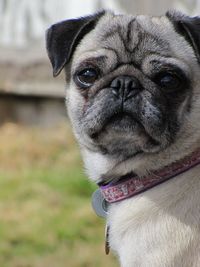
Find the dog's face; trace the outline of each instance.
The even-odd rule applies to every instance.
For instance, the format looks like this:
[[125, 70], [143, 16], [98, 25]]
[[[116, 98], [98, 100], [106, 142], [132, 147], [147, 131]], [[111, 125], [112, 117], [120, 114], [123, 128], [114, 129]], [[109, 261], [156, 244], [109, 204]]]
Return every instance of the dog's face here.
[[67, 85], [67, 104], [70, 117], [77, 137], [81, 146], [90, 151], [94, 151], [117, 159], [122, 160], [141, 154], [148, 154], [157, 153], [171, 146], [180, 136], [187, 120], [191, 119], [192, 112], [191, 107], [198, 98], [199, 69], [198, 62], [200, 49], [198, 27], [199, 19], [186, 17], [177, 13], [169, 13], [165, 16], [159, 17], [116, 15], [103, 12], [96, 15], [75, 20], [66, 21], [53, 25], [47, 33], [47, 48], [54, 70], [55, 77], [65, 65]]

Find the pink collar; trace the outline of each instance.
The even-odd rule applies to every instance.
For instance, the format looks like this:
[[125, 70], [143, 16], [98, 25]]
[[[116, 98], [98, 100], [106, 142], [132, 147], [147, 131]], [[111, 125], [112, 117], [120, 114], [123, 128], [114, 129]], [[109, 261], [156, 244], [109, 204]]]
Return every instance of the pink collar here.
[[200, 164], [200, 149], [191, 154], [191, 155], [159, 170], [155, 171], [149, 175], [139, 179], [139, 177], [133, 173], [129, 175], [125, 176], [116, 182], [110, 182], [109, 184], [100, 186], [101, 191], [103, 196], [107, 202], [112, 203], [120, 201], [134, 196], [147, 190], [168, 180], [175, 177], [180, 174], [187, 171], [196, 165]]

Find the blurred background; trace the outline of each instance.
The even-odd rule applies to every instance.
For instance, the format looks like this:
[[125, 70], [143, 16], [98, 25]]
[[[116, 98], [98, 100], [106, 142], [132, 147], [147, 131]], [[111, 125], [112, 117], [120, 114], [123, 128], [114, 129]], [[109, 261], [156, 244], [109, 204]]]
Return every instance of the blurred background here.
[[65, 19], [89, 14], [103, 8], [114, 10], [116, 13], [149, 14], [158, 15], [163, 14], [167, 9], [175, 8], [192, 15], [200, 14], [200, 1], [196, 0], [88, 0], [42, 0], [0, 0], [0, 267], [68, 267], [119, 266], [113, 256], [104, 256], [104, 221], [96, 216], [91, 209], [90, 198], [95, 186], [89, 182], [85, 176], [77, 145], [73, 137], [66, 113], [64, 101], [64, 78], [62, 74], [57, 78], [53, 80], [51, 67], [46, 54], [44, 40], [45, 30], [53, 23]]

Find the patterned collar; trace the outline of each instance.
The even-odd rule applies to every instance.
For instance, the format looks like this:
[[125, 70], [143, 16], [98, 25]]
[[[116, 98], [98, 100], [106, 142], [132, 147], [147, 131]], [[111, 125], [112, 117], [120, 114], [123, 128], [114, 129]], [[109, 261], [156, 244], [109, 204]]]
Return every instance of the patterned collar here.
[[121, 179], [116, 182], [111, 182], [108, 184], [100, 186], [100, 190], [104, 198], [108, 203], [112, 203], [120, 201], [134, 196], [145, 191], [166, 181], [177, 176], [178, 175], [187, 171], [196, 165], [200, 164], [200, 149], [188, 156], [159, 170], [153, 172], [149, 175], [139, 178], [136, 174], [132, 173], [125, 176], [121, 177]]

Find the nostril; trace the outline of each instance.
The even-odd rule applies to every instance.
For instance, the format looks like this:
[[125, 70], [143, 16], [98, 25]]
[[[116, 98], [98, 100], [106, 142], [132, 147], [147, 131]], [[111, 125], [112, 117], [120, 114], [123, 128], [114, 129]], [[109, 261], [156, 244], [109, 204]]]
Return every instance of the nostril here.
[[140, 87], [140, 84], [138, 80], [137, 80], [130, 79], [126, 81], [125, 86], [125, 87], [127, 91], [136, 89]]
[[131, 97], [135, 95], [141, 90], [141, 85], [137, 82], [132, 80], [127, 83], [125, 89], [126, 87], [126, 91], [125, 94], [126, 98], [129, 97]]
[[122, 87], [122, 83], [120, 79], [116, 78], [118, 79], [114, 79], [111, 84], [111, 87], [114, 89], [120, 89]]
[[119, 79], [121, 78], [117, 78], [113, 80], [110, 86], [111, 86], [113, 95], [115, 95], [117, 97], [121, 96], [120, 95], [120, 91], [123, 86], [123, 80]]
[[135, 88], [136, 84], [132, 81], [128, 81], [126, 85], [126, 89], [127, 93]]
[[133, 77], [134, 78], [128, 77], [125, 83], [124, 99], [127, 100], [127, 99], [135, 97], [142, 89], [142, 85], [140, 84], [139, 80]]

